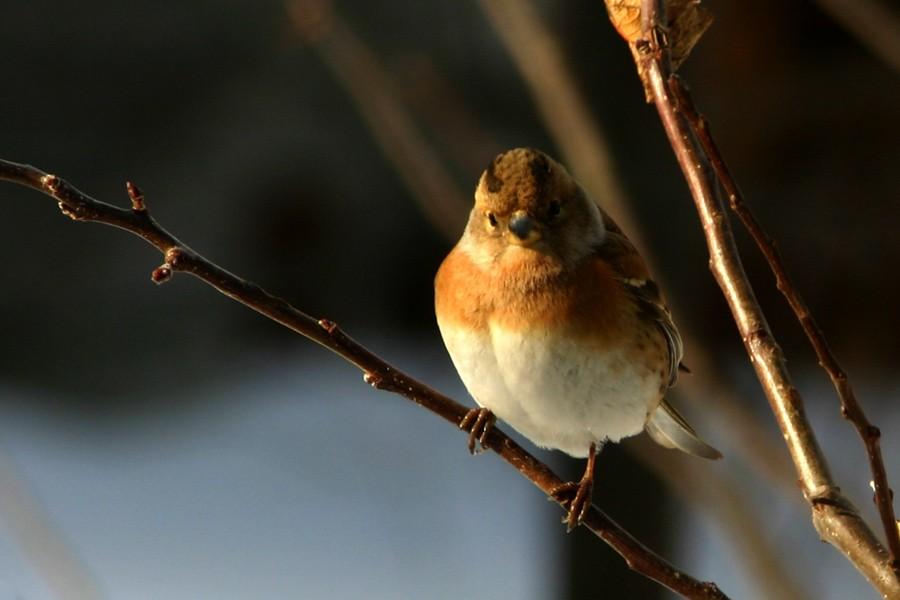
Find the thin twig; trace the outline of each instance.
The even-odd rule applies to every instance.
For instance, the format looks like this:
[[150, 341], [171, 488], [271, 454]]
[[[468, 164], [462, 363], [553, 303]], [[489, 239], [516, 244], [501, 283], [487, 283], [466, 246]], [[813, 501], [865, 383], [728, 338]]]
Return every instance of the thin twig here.
[[711, 269], [730, 307], [750, 358], [788, 446], [805, 497], [810, 504], [813, 523], [820, 536], [840, 550], [884, 597], [900, 598], [900, 580], [892, 569], [888, 554], [848, 499], [843, 496], [835, 483], [804, 411], [803, 402], [788, 373], [783, 353], [775, 340], [743, 268], [723, 203], [716, 193], [716, 181], [705, 167], [706, 156], [696, 147], [690, 127], [676, 105], [670, 86], [671, 67], [665, 40], [665, 23], [659, 0], [642, 0], [642, 38], [638, 43], [640, 72], [645, 74], [649, 82], [654, 102], [671, 145], [684, 174], [698, 210], [709, 247]]
[[688, 90], [678, 77], [674, 76], [670, 81], [671, 89], [675, 93], [679, 108], [690, 124], [728, 198], [731, 207], [748, 231], [768, 263], [775, 277], [777, 288], [784, 296], [802, 327], [816, 354], [819, 363], [829, 376], [841, 403], [841, 415], [853, 424], [864, 443], [873, 476], [875, 500], [890, 551], [894, 571], [900, 575], [900, 539], [892, 500], [893, 493], [889, 486], [880, 446], [880, 430], [869, 422], [844, 370], [840, 366], [824, 335], [786, 269], [782, 256], [775, 243], [763, 229], [743, 197], [725, 162], [713, 137], [707, 121], [697, 110]]
[[[397, 369], [349, 337], [331, 320], [313, 318], [259, 287], [224, 270], [181, 243], [151, 217], [143, 201], [143, 195], [132, 185], [128, 186], [133, 209], [122, 209], [89, 197], [61, 178], [30, 166], [0, 160], [0, 178], [39, 191], [56, 199], [63, 213], [76, 221], [93, 221], [119, 227], [139, 236], [163, 253], [166, 261], [152, 273], [153, 281], [160, 282], [167, 280], [176, 272], [188, 273], [211, 285], [227, 296], [329, 349], [363, 371], [365, 381], [375, 388], [399, 394], [458, 426], [467, 412], [467, 408]], [[697, 599], [727, 599], [714, 583], [699, 581], [680, 571], [644, 546], [596, 506], [592, 506], [584, 519], [584, 525], [621, 555], [631, 569], [688, 598]], [[565, 482], [495, 426], [485, 440], [485, 445], [495, 452], [549, 496], [551, 490]]]

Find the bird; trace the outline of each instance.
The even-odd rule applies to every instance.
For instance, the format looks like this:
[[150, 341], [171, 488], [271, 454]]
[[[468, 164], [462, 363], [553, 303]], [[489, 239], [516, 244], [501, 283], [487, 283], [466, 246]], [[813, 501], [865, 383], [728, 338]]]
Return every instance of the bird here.
[[517, 148], [498, 154], [483, 172], [476, 187], [473, 206], [461, 238], [440, 265], [435, 278], [435, 313], [441, 336], [459, 376], [478, 406], [467, 412], [459, 427], [469, 433], [468, 448], [473, 455], [484, 449], [487, 436], [498, 417], [539, 447], [559, 450], [577, 458], [588, 458], [583, 477], [552, 489], [550, 494], [568, 510], [564, 519], [570, 531], [581, 523], [591, 504], [596, 456], [602, 446], [645, 431], [660, 445], [708, 459], [722, 458], [720, 452], [702, 440], [664, 396], [676, 384], [682, 365], [683, 343], [661, 292], [637, 250], [613, 220], [557, 160], [534, 148]]

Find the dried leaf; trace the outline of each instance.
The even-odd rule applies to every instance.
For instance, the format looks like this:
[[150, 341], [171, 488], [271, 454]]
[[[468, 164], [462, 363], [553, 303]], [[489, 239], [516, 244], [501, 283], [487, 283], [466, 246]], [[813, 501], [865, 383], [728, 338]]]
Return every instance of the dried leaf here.
[[629, 43], [633, 42], [640, 38], [641, 34], [641, 28], [640, 11], [641, 0], [605, 0], [605, 2], [610, 19], [614, 27], [620, 35]]
[[712, 23], [713, 19], [711, 12], [704, 6], [700, 5], [700, 0], [677, 0], [669, 3], [667, 12], [669, 20], [669, 41], [671, 50], [672, 66], [675, 71], [684, 62], [698, 41]]
[[[682, 64], [705, 31], [712, 24], [712, 16], [710, 11], [701, 5], [700, 0], [671, 0], [665, 3], [668, 26], [667, 36], [671, 51], [673, 70]], [[641, 38], [641, 0], [605, 0], [607, 11], [614, 28], [631, 45]]]

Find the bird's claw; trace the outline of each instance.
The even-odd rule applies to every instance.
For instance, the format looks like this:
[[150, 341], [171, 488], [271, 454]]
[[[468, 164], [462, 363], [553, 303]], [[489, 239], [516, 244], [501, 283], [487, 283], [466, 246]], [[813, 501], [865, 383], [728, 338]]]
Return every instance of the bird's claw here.
[[[480, 453], [487, 449], [485, 443], [488, 435], [496, 422], [496, 417], [488, 408], [476, 408], [468, 411], [459, 424], [459, 428], [469, 433], [467, 445], [470, 454], [475, 455]], [[476, 448], [477, 443], [481, 448]]]
[[578, 482], [567, 482], [553, 488], [550, 493], [552, 499], [563, 505], [567, 510], [567, 514], [561, 521], [567, 525], [567, 533], [571, 531], [581, 524], [591, 505], [593, 478], [584, 477]]

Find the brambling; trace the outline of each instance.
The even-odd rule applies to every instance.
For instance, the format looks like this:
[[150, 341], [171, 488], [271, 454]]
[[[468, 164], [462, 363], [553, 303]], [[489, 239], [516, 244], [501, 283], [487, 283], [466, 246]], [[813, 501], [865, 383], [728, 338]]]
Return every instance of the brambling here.
[[559, 163], [538, 150], [519, 148], [498, 155], [481, 176], [475, 194], [475, 204], [462, 237], [441, 265], [435, 280], [435, 304], [437, 320], [445, 345], [465, 386], [481, 408], [471, 410], [459, 426], [469, 432], [469, 451], [475, 453], [476, 440], [483, 443], [497, 416], [540, 447], [562, 450], [573, 457], [589, 459], [582, 479], [553, 489], [553, 496], [568, 508], [567, 522], [570, 530], [579, 524], [591, 502], [595, 457], [601, 445], [646, 431], [659, 444], [705, 458], [721, 458], [719, 451], [702, 441], [663, 396], [677, 381], [682, 355], [682, 341], [663, 298], [636, 249], [621, 230]]

